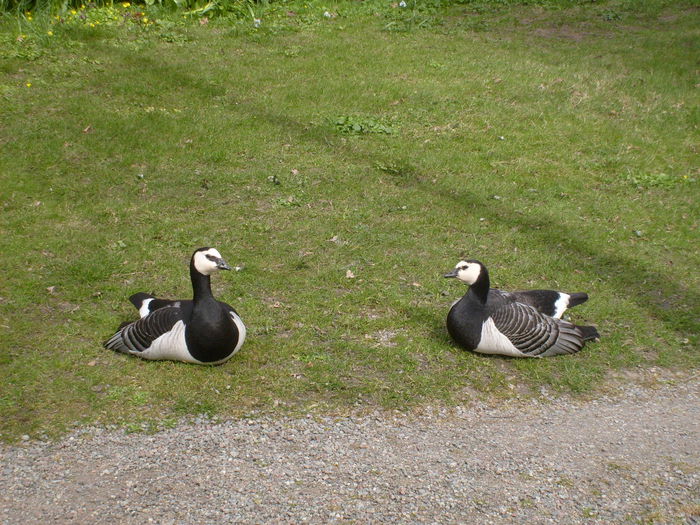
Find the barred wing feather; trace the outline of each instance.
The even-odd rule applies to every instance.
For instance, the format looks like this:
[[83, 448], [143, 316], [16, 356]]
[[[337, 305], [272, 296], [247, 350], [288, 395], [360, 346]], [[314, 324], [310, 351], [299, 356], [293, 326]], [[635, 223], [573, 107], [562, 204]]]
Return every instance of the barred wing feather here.
[[562, 354], [569, 354], [577, 352], [583, 347], [583, 343], [580, 331], [571, 323], [544, 315], [531, 306], [517, 302], [513, 302], [504, 305], [494, 311], [491, 316], [497, 329], [510, 340], [513, 345], [524, 354], [541, 357]]
[[105, 347], [114, 350], [126, 353], [139, 353], [148, 349], [154, 341], [164, 334], [168, 333], [174, 327], [177, 322], [182, 320], [182, 309], [170, 306], [157, 309], [145, 317], [143, 317], [138, 320], [127, 325], [117, 332], [105, 343]]

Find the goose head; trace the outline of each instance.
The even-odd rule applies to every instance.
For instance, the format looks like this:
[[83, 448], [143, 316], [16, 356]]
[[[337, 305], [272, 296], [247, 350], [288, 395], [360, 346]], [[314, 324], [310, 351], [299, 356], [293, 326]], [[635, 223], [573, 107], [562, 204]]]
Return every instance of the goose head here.
[[222, 258], [220, 253], [214, 248], [204, 247], [195, 251], [192, 257], [192, 265], [195, 270], [201, 274], [207, 276], [220, 270], [231, 270], [231, 268], [226, 261]]
[[484, 265], [480, 262], [476, 260], [462, 260], [455, 266], [454, 270], [444, 275], [445, 278], [450, 278], [455, 277], [470, 286], [477, 282], [482, 275], [486, 271]]

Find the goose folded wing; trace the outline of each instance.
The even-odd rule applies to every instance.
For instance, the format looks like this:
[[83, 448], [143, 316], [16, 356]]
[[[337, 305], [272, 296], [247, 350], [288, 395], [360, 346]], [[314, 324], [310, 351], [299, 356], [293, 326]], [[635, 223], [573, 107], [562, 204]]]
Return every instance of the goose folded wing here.
[[516, 301], [515, 297], [512, 293], [494, 288], [490, 288], [488, 298], [488, 303], [491, 308], [496, 309], [501, 308], [510, 304]]
[[547, 356], [576, 353], [583, 347], [583, 343], [580, 330], [576, 326], [569, 322], [542, 314], [533, 307], [519, 302], [515, 302], [498, 309], [492, 314], [495, 326], [507, 337], [516, 348], [525, 354], [532, 356]]
[[517, 349], [525, 354], [532, 355], [538, 355], [542, 353], [555, 343], [558, 335], [558, 327], [555, 320], [538, 312], [534, 307], [518, 302], [511, 302], [496, 309], [491, 315], [497, 329], [508, 338]]
[[142, 352], [150, 347], [154, 341], [171, 330], [177, 322], [183, 320], [183, 312], [181, 308], [171, 306], [167, 306], [156, 310], [144, 317], [123, 327], [116, 333], [105, 343], [105, 347], [114, 350], [130, 353], [135, 353]]

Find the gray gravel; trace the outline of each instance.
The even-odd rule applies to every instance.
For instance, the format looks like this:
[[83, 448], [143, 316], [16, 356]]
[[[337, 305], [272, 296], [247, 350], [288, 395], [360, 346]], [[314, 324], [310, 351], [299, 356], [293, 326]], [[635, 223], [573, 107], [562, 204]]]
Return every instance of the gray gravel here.
[[694, 379], [654, 389], [628, 386], [613, 395], [583, 402], [567, 399], [474, 404], [456, 408], [428, 408], [409, 415], [383, 412], [340, 417], [264, 418], [213, 423], [202, 419], [153, 435], [127, 433], [89, 427], [53, 443], [29, 441], [17, 447], [0, 447], [0, 519], [4, 523], [304, 523], [536, 523], [700, 523], [700, 475], [698, 423], [700, 419], [700, 380]]

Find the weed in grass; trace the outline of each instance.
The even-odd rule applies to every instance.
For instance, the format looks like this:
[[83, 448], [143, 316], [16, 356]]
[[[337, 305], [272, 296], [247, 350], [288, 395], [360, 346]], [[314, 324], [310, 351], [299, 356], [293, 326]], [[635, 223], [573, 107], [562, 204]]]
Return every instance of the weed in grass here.
[[383, 172], [393, 176], [406, 179], [409, 182], [416, 177], [417, 169], [408, 162], [402, 161], [391, 161], [386, 163], [380, 162], [376, 162], [376, 168]]
[[385, 18], [388, 20], [383, 27], [384, 31], [397, 32], [405, 32], [432, 27], [440, 22], [439, 9], [443, 3], [439, 0], [420, 1], [412, 0], [401, 0], [400, 2], [391, 4], [392, 9], [385, 14]]
[[366, 134], [377, 133], [390, 135], [396, 133], [395, 128], [374, 118], [350, 116], [339, 116], [334, 121], [335, 128], [338, 132], [346, 134]]
[[665, 173], [641, 173], [639, 174], [631, 174], [626, 177], [627, 182], [628, 182], [638, 189], [659, 188], [669, 188], [676, 185], [691, 184], [696, 182], [695, 178], [684, 175], [680, 177], [676, 176], [672, 176]]
[[614, 21], [621, 20], [621, 16], [618, 12], [611, 10], [606, 10], [608, 11], [604, 11], [601, 15], [602, 19], [606, 21]]

